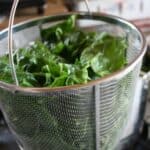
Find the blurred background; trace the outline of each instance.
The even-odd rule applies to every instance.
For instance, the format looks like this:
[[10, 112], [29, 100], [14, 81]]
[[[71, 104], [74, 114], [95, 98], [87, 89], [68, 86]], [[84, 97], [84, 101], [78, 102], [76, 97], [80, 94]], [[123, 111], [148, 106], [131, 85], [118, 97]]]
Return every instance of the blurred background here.
[[[91, 11], [95, 12], [106, 13], [119, 16], [124, 18], [130, 21], [135, 24], [140, 28], [147, 40], [148, 45], [150, 45], [150, 0], [89, 0], [90, 6]], [[85, 4], [83, 0], [20, 0], [15, 19], [15, 24], [24, 21], [41, 16], [45, 16], [63, 13], [70, 11], [87, 11]], [[138, 130], [136, 141], [130, 141], [131, 145], [127, 145], [121, 149], [128, 150], [150, 150], [150, 112], [145, 111], [146, 107], [145, 106], [145, 102], [149, 109], [150, 107], [150, 97], [141, 97], [145, 100], [139, 112], [141, 112], [142, 116], [146, 114], [146, 116], [140, 118], [140, 124], [142, 124]], [[0, 111], [0, 150], [19, 150], [19, 149], [14, 139], [10, 133], [4, 120], [3, 116]], [[0, 31], [7, 27], [9, 18], [10, 11], [13, 1], [14, 0], [0, 0]], [[150, 56], [150, 51], [148, 48], [148, 50]]]
[[[19, 22], [34, 18], [41, 16], [45, 16], [59, 13], [68, 11], [67, 10], [67, 9], [63, 3], [63, 1], [61, 0], [33, 0], [35, 1], [29, 0], [20, 0], [19, 5], [17, 9], [17, 13], [15, 19], [15, 23], [19, 23]], [[12, 4], [13, 0], [0, 0], [0, 30], [7, 27], [8, 26], [8, 22], [10, 11]]]
[[[90, 6], [91, 11], [98, 12], [108, 13], [110, 14], [119, 16], [129, 20], [133, 22], [140, 27], [143, 32], [148, 36], [150, 33], [150, 10], [149, 8], [150, 4], [150, 0], [89, 0]], [[19, 23], [19, 22], [40, 16], [45, 16], [70, 11], [78, 11], [76, 10], [86, 11], [86, 7], [84, 1], [82, 0], [37, 0], [33, 1], [29, 0], [20, 0], [19, 6], [18, 7], [16, 16], [15, 23]], [[8, 19], [13, 0], [0, 0], [0, 31], [8, 26]], [[147, 37], [147, 40], [150, 41], [150, 37]]]

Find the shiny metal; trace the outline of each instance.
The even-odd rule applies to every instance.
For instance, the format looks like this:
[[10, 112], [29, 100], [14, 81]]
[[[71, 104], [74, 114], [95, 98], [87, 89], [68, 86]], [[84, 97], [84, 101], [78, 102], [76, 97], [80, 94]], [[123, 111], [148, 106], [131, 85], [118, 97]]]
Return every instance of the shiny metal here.
[[97, 85], [95, 85], [94, 90], [95, 94], [94, 92], [95, 96], [95, 123], [96, 121], [95, 125], [96, 139], [95, 143], [96, 141], [96, 150], [100, 150], [101, 148], [100, 141], [99, 143], [100, 137], [100, 131], [101, 133], [100, 128], [100, 123], [101, 125], [100, 118], [100, 107], [99, 96], [100, 98], [99, 86]]
[[[126, 29], [127, 30], [131, 30], [139, 35], [139, 39], [141, 40], [141, 45], [140, 49], [138, 49], [139, 52], [133, 60], [127, 64], [124, 68], [113, 73], [112, 74], [105, 77], [103, 77], [99, 79], [91, 81], [86, 84], [81, 84], [68, 86], [62, 87], [46, 88], [48, 87], [42, 88], [31, 88], [25, 87], [27, 88], [16, 86], [13, 84], [3, 83], [5, 82], [0, 81], [0, 85], [1, 85], [5, 88], [11, 88], [9, 89], [13, 91], [15, 90], [25, 92], [25, 91], [29, 91], [34, 93], [42, 91], [43, 92], [59, 90], [66, 89], [74, 89], [78, 87], [84, 87], [92, 85], [104, 83], [104, 82], [109, 81], [113, 79], [119, 79], [123, 76], [128, 72], [132, 70], [135, 66], [143, 57], [146, 51], [146, 41], [141, 31], [132, 24], [129, 22], [125, 20], [115, 16], [111, 15], [101, 14], [97, 13], [93, 13], [90, 15], [86, 12], [72, 12], [70, 13], [65, 13], [63, 14], [50, 16], [46, 17], [42, 17], [34, 19], [20, 23], [14, 26], [14, 34], [21, 31], [22, 30], [29, 28], [33, 26], [37, 26], [38, 24], [42, 22], [44, 24], [48, 23], [49, 22], [53, 22], [56, 20], [62, 20], [67, 19], [68, 16], [73, 15], [78, 15], [80, 19], [81, 18], [84, 19], [97, 20], [108, 23], [108, 24], [117, 25], [118, 27], [122, 27]], [[0, 32], [0, 40], [3, 40], [7, 35], [7, 33], [8, 29], [6, 29]], [[5, 54], [5, 53], [6, 52], [2, 53]], [[92, 14], [92, 19], [91, 17]]]
[[90, 15], [90, 13], [91, 13], [89, 4], [89, 0], [85, 0], [85, 2], [87, 9]]
[[[40, 34], [39, 23], [43, 28], [50, 26], [66, 19], [71, 15], [76, 14], [78, 21], [78, 26], [83, 29], [98, 32], [104, 31], [116, 35], [126, 37], [129, 44], [126, 55], [128, 63], [125, 67], [110, 75], [90, 82], [86, 84], [82, 84], [71, 86], [51, 88], [27, 88], [21, 87], [11, 84], [0, 82], [0, 107], [2, 110], [9, 127], [21, 145], [26, 150], [42, 150], [40, 149], [48, 150], [52, 147], [55, 150], [63, 149], [68, 150], [75, 149], [73, 150], [86, 149], [95, 150], [100, 146], [100, 150], [113, 149], [121, 136], [127, 121], [130, 114], [130, 110], [135, 92], [135, 88], [139, 74], [143, 56], [144, 57], [146, 45], [142, 34], [134, 25], [120, 18], [108, 15], [94, 13], [82, 12], [75, 13], [70, 13], [53, 16], [44, 17], [19, 24], [14, 26], [13, 30], [14, 38], [16, 48], [27, 46], [32, 41], [40, 38]], [[0, 32], [0, 55], [3, 55], [7, 52], [5, 48], [8, 29]], [[71, 134], [67, 134], [68, 132], [62, 132], [67, 131]]]
[[15, 83], [18, 87], [19, 84], [16, 73], [16, 71], [13, 58], [13, 31], [12, 31], [13, 29], [14, 19], [18, 3], [19, 3], [19, 0], [14, 0], [13, 3], [13, 4], [10, 15], [8, 29], [8, 42], [9, 56], [9, 62], [11, 66], [12, 72], [12, 76], [15, 81]]

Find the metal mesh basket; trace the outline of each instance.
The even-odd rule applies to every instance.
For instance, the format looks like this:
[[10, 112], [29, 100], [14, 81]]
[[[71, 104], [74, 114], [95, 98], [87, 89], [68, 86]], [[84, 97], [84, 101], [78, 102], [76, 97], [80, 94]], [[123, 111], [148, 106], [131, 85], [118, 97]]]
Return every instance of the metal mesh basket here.
[[[72, 14], [78, 14], [78, 26], [85, 30], [92, 30], [98, 32], [105, 31], [114, 35], [118, 35], [126, 37], [129, 44], [126, 55], [127, 57], [128, 65], [124, 68], [106, 77], [82, 85], [78, 85], [54, 88], [24, 88], [17, 86], [0, 82], [0, 106], [2, 110], [9, 127], [19, 143], [24, 150], [100, 150], [113, 150], [121, 136], [127, 122], [135, 91], [135, 88], [145, 50], [145, 42], [141, 34], [137, 28], [128, 22], [119, 18], [113, 16], [98, 14], [93, 14], [83, 13], [70, 13], [60, 15], [47, 17], [34, 20], [14, 26], [14, 49], [25, 46], [30, 42], [40, 38], [40, 29], [41, 27], [45, 28], [57, 23], [67, 18]], [[1, 56], [7, 53], [7, 30], [0, 32], [0, 54]]]

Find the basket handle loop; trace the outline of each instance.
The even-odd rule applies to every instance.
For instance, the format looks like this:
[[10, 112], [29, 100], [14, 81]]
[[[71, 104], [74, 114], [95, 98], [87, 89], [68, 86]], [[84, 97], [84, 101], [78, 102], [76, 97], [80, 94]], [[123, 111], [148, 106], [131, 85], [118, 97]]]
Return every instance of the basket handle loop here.
[[89, 5], [90, 7], [89, 3], [89, 0], [85, 0], [85, 3], [89, 14], [91, 14], [91, 11]]
[[[16, 11], [19, 1], [20, 0], [14, 0], [13, 3], [10, 14], [9, 22], [8, 31], [8, 43], [9, 57], [9, 61], [11, 68], [12, 76], [15, 81], [15, 83], [18, 87], [19, 84], [16, 72], [15, 63], [14, 65], [13, 50], [13, 29], [14, 19]], [[87, 0], [85, 0], [85, 2], [87, 9], [90, 15], [90, 13], [91, 13], [89, 5], [89, 1]]]
[[16, 11], [19, 1], [20, 0], [14, 0], [13, 3], [11, 10], [9, 19], [8, 32], [8, 43], [9, 57], [9, 61], [11, 68], [12, 76], [15, 81], [15, 83], [18, 87], [19, 83], [17, 77], [15, 66], [14, 62], [13, 53], [13, 29], [14, 19]]

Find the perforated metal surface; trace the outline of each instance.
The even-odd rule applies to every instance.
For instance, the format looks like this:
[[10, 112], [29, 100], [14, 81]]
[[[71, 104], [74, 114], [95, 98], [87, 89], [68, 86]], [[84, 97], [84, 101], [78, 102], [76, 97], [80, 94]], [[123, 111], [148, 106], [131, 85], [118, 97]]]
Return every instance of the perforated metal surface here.
[[[118, 35], [125, 35], [129, 43], [129, 47], [127, 50], [127, 55], [128, 63], [132, 63], [123, 70], [110, 76], [87, 84], [53, 89], [36, 89], [22, 88], [8, 85], [4, 83], [0, 82], [0, 105], [6, 120], [11, 130], [19, 142], [25, 150], [100, 150], [112, 150], [116, 145], [120, 137], [127, 122], [134, 95], [136, 83], [144, 53], [141, 49], [144, 48], [143, 44], [143, 40], [137, 29], [133, 26], [121, 20], [108, 16], [95, 15], [93, 14], [92, 22], [96, 20], [94, 24], [90, 25], [91, 29], [97, 32], [102, 30]], [[52, 21], [56, 21], [61, 19], [65, 19], [68, 15], [63, 15], [61, 16], [44, 18], [17, 26], [15, 29], [14, 38], [15, 47], [25, 46], [29, 41], [39, 38], [39, 29], [37, 24], [47, 22], [51, 23]], [[6, 52], [6, 39], [5, 32], [0, 33], [1, 53], [2, 56]], [[89, 25], [82, 21], [78, 24], [83, 28], [87, 28]], [[80, 16], [83, 20], [91, 17], [87, 14], [81, 14]], [[109, 26], [100, 25], [102, 21], [106, 21]], [[26, 33], [28, 32], [33, 33], [34, 29], [37, 31], [35, 36]], [[17, 42], [22, 38], [26, 39], [25, 41]], [[100, 22], [99, 25], [96, 23]]]

